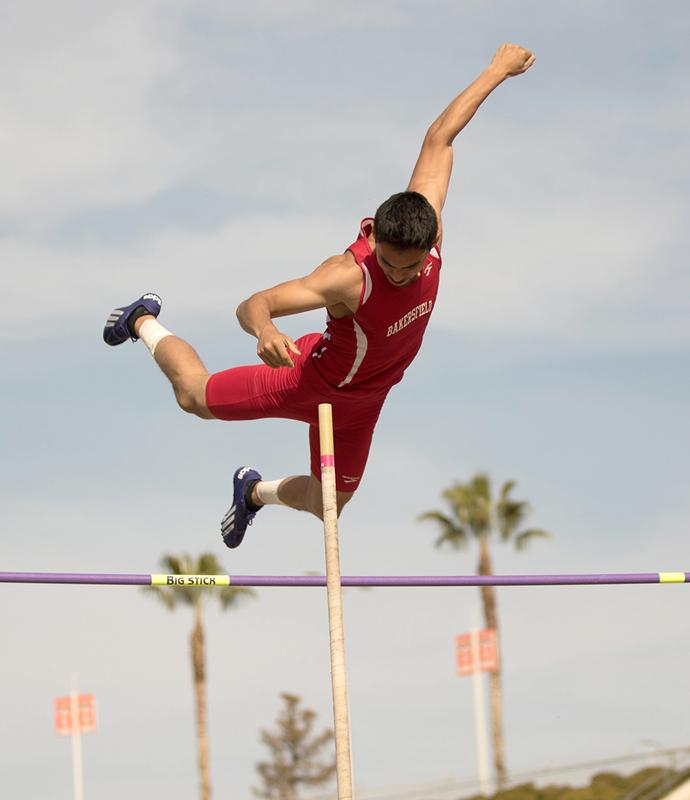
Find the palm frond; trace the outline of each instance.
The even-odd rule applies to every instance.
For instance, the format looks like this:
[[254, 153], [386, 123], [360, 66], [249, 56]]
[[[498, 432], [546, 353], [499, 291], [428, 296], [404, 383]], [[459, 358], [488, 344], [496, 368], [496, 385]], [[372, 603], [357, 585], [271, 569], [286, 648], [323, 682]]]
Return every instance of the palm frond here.
[[173, 610], [177, 604], [177, 598], [175, 594], [166, 587], [152, 586], [144, 586], [139, 588], [143, 593], [154, 597], [164, 604], [168, 610]]
[[525, 501], [514, 500], [510, 496], [517, 483], [513, 480], [507, 480], [502, 486], [499, 497], [495, 507], [495, 513], [499, 532], [502, 542], [508, 542], [522, 524], [524, 519], [531, 510], [529, 504]]
[[508, 480], [503, 483], [500, 494], [499, 498], [499, 502], [505, 501], [509, 499], [509, 496], [517, 484], [516, 480]]
[[490, 503], [492, 497], [490, 477], [485, 473], [481, 472], [474, 475], [469, 484], [473, 493], [479, 498]]
[[196, 562], [194, 572], [200, 574], [223, 574], [223, 569], [218, 558], [215, 554], [206, 551], [199, 556]]
[[510, 540], [531, 510], [529, 504], [525, 501], [518, 501], [507, 500], [499, 502], [496, 506], [496, 516], [501, 539], [505, 542]]
[[516, 536], [514, 540], [516, 549], [520, 552], [526, 548], [530, 541], [537, 538], [548, 539], [552, 539], [552, 534], [542, 529], [526, 529]]
[[440, 547], [446, 543], [457, 549], [462, 549], [467, 543], [469, 538], [467, 530], [456, 523], [452, 518], [440, 511], [435, 510], [423, 513], [417, 517], [417, 521], [434, 520], [437, 524], [437, 528], [440, 532], [434, 543], [436, 547]]
[[254, 590], [248, 587], [238, 587], [228, 586], [218, 590], [214, 590], [218, 595], [219, 601], [223, 610], [232, 607], [245, 600], [251, 598], [256, 598], [257, 594]]
[[182, 554], [181, 556], [177, 556], [170, 554], [166, 554], [161, 557], [160, 562], [166, 573], [171, 574], [188, 574], [192, 572], [191, 567], [192, 557], [187, 554]]
[[475, 536], [480, 537], [488, 534], [491, 529], [491, 486], [489, 477], [482, 473], [477, 473], [467, 484], [457, 482], [445, 490], [442, 495], [450, 505], [457, 520]]

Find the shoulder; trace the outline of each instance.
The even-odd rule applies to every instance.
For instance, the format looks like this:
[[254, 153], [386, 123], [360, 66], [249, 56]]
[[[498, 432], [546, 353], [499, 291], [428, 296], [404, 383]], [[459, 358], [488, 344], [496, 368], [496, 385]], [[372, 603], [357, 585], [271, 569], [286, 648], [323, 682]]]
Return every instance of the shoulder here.
[[348, 252], [329, 257], [319, 265], [309, 278], [309, 282], [318, 285], [321, 292], [329, 298], [328, 306], [343, 303], [352, 311], [358, 306], [363, 280], [363, 273], [352, 253]]
[[329, 278], [329, 280], [344, 286], [351, 284], [357, 284], [361, 283], [362, 271], [354, 255], [347, 250], [345, 253], [332, 256], [327, 259], [316, 269]]

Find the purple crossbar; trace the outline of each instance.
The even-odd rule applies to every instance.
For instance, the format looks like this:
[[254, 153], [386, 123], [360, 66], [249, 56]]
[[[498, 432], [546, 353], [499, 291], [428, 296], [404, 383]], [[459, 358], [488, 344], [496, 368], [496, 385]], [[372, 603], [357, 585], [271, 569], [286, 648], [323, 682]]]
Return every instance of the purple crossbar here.
[[[444, 576], [341, 576], [341, 586], [368, 587], [420, 587], [481, 586], [485, 585], [498, 586], [608, 585], [613, 584], [654, 584], [669, 582], [660, 578], [668, 573], [647, 573], [562, 574], [546, 575]], [[151, 574], [50, 573], [26, 572], [0, 572], [0, 583], [88, 584], [103, 585], [151, 585]], [[273, 587], [293, 587], [326, 586], [325, 576], [250, 576], [230, 576], [230, 586]], [[684, 582], [690, 583], [690, 572], [677, 573], [684, 576]], [[674, 582], [682, 582], [680, 578]]]
[[151, 585], [151, 574], [110, 574], [88, 573], [51, 573], [29, 572], [0, 572], [0, 583], [34, 583], [57, 584], [94, 584], [117, 585]]

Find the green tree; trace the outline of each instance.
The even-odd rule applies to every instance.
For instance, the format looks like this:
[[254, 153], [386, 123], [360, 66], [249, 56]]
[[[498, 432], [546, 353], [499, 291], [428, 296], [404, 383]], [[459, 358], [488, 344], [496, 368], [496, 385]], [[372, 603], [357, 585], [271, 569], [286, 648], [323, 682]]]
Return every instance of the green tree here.
[[[518, 551], [523, 550], [532, 539], [551, 536], [545, 530], [533, 528], [521, 529], [524, 520], [531, 509], [527, 502], [512, 499], [511, 494], [516, 484], [514, 480], [505, 482], [501, 488], [497, 499], [493, 498], [490, 478], [486, 474], [478, 473], [467, 483], [457, 482], [442, 492], [442, 497], [450, 508], [449, 513], [437, 510], [425, 512], [419, 516], [418, 520], [433, 520], [440, 531], [435, 543], [438, 548], [447, 545], [455, 549], [465, 548], [471, 541], [475, 541], [479, 549], [477, 574], [487, 576], [493, 574], [489, 541], [497, 539], [505, 543], [512, 542]], [[499, 646], [497, 670], [490, 674], [490, 687], [492, 730], [492, 738], [496, 783], [499, 790], [505, 786], [507, 780], [503, 728], [503, 704], [501, 682], [501, 663]], [[498, 613], [495, 587], [483, 585], [480, 589], [486, 627], [494, 630], [499, 641]]]
[[[202, 616], [204, 599], [210, 596], [218, 600], [223, 610], [236, 606], [241, 599], [255, 594], [250, 588], [225, 586], [221, 587], [172, 585], [146, 587], [142, 590], [159, 598], [169, 610], [175, 610], [179, 604], [192, 607], [194, 614], [194, 623], [190, 639], [195, 701], [198, 759], [200, 778], [200, 800], [210, 800], [211, 794], [207, 724], [205, 638]], [[216, 556], [210, 553], [203, 553], [196, 559], [186, 554], [179, 556], [166, 555], [161, 558], [161, 564], [167, 574], [182, 575], [211, 575], [222, 574], [223, 570]]]
[[336, 770], [335, 755], [323, 761], [320, 752], [325, 745], [334, 739], [333, 729], [327, 729], [317, 736], [313, 732], [317, 714], [313, 710], [300, 708], [301, 697], [287, 693], [281, 693], [284, 705], [277, 719], [277, 731], [261, 730], [261, 740], [270, 750], [270, 761], [257, 763], [256, 768], [263, 782], [262, 789], [253, 789], [254, 795], [271, 800], [297, 800], [300, 785], [311, 787], [320, 786], [332, 780]]

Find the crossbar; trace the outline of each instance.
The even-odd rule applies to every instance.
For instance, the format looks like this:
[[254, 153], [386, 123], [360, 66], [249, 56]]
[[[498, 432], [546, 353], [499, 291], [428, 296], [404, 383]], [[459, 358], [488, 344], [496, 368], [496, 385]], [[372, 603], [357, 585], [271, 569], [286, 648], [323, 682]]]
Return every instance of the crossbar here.
[[[502, 575], [480, 576], [476, 575], [446, 576], [431, 575], [409, 576], [341, 576], [341, 584], [345, 587], [441, 587], [590, 585], [690, 583], [690, 572], [651, 572], [639, 573], [552, 574], [536, 575]], [[326, 587], [326, 576], [292, 575], [193, 575], [32, 572], [0, 572], [0, 583], [63, 584], [169, 586], [209, 587], [214, 586], [277, 587]]]

